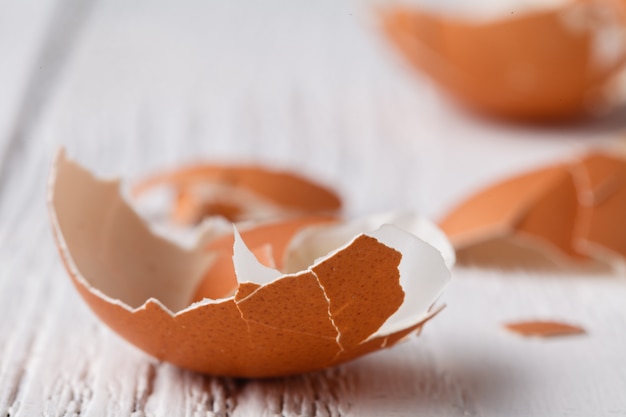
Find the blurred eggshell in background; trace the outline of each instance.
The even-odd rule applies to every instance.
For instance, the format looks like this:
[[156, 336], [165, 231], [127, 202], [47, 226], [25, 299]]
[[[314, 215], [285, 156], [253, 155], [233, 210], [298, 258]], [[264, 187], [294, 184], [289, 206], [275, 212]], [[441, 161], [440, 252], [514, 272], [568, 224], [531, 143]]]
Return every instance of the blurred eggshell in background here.
[[581, 162], [580, 181], [586, 184], [581, 184], [579, 222], [576, 245], [578, 250], [600, 259], [610, 260], [616, 258], [626, 259], [626, 159], [621, 156], [599, 153], [587, 155]]
[[205, 217], [220, 215], [232, 221], [261, 220], [308, 214], [335, 214], [342, 208], [340, 198], [331, 190], [299, 175], [291, 172], [274, 170], [266, 167], [251, 165], [205, 165], [186, 166], [170, 172], [160, 173], [144, 180], [135, 185], [133, 192], [137, 197], [157, 187], [171, 187], [176, 193], [172, 214], [173, 220], [181, 224], [197, 224]]
[[526, 264], [533, 253], [538, 257], [550, 260], [557, 265], [573, 264], [581, 267], [599, 262], [608, 264], [623, 263], [626, 257], [626, 160], [619, 155], [602, 152], [592, 152], [576, 160], [543, 168], [501, 181], [469, 197], [443, 217], [439, 225], [449, 237], [461, 262], [473, 262], [480, 258], [480, 263], [499, 264], [499, 257], [507, 258], [508, 263], [517, 256], [519, 265]]
[[449, 13], [431, 10], [420, 3], [391, 5], [382, 7], [380, 12], [384, 31], [397, 49], [417, 69], [428, 76], [452, 96], [467, 106], [479, 112], [503, 118], [527, 121], [551, 121], [579, 117], [589, 113], [604, 111], [615, 99], [609, 91], [611, 78], [626, 64], [626, 2], [619, 0], [572, 0], [574, 1], [546, 2], [545, 7], [524, 7], [528, 2], [520, 1], [505, 14], [494, 16], [486, 12], [490, 8], [483, 6], [485, 18], [478, 18], [479, 13]]
[[[245, 228], [190, 249], [184, 249], [155, 234], [119, 195], [119, 182], [99, 180], [60, 152], [50, 174], [49, 205], [52, 228], [64, 264], [79, 293], [92, 309], [110, 328], [147, 353], [185, 368], [205, 373], [242, 377], [267, 377], [306, 372], [332, 366], [376, 350], [389, 347], [415, 332], [438, 312], [431, 307], [449, 280], [454, 254], [443, 233], [422, 218], [400, 216], [398, 223], [416, 228], [407, 232], [393, 225], [394, 216], [384, 216], [335, 228], [336, 219], [324, 218], [292, 219]], [[275, 268], [281, 265], [293, 265], [292, 255], [302, 262], [304, 254], [323, 254], [309, 261], [306, 268], [288, 274]], [[233, 267], [215, 266], [229, 258]], [[328, 250], [328, 241], [343, 243]], [[329, 240], [316, 238], [316, 233], [321, 233]], [[224, 278], [229, 285], [214, 284]], [[300, 230], [307, 238], [296, 237]]]

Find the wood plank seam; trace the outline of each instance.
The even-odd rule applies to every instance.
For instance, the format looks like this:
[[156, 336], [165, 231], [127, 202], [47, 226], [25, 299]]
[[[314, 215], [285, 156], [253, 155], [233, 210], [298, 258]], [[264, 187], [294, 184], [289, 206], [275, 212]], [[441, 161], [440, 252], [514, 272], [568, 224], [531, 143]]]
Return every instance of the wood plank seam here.
[[17, 116], [0, 152], [0, 196], [3, 192], [8, 177], [11, 173], [22, 148], [30, 138], [30, 132], [35, 126], [49, 99], [53, 94], [53, 89], [63, 70], [79, 37], [82, 26], [87, 20], [87, 15], [96, 0], [65, 0], [56, 6], [52, 16], [42, 44], [28, 79], [24, 93], [18, 105]]

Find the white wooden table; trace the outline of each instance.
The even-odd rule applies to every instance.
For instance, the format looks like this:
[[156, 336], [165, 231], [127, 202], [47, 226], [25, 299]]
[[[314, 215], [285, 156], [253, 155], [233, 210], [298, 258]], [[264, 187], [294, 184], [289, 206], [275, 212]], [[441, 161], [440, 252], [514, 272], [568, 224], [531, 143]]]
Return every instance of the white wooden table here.
[[[353, 1], [255, 0], [219, 1], [24, 0], [0, 3], [0, 416], [414, 416], [626, 416], [626, 279], [616, 275], [593, 276], [534, 272], [457, 268], [442, 301], [449, 306], [409, 342], [324, 372], [271, 380], [241, 380], [198, 375], [154, 360], [127, 344], [97, 320], [74, 291], [54, 248], [44, 204], [47, 173], [56, 147], [65, 144], [70, 155], [102, 174], [136, 178], [157, 169], [196, 160], [235, 160], [256, 161], [297, 169], [335, 185], [346, 199], [346, 216], [407, 207], [435, 218], [472, 190], [506, 174], [570, 156], [583, 149], [617, 140], [619, 130], [626, 130], [626, 107], [599, 123], [550, 129], [513, 127], [472, 119], [442, 98], [429, 83], [414, 76], [381, 39], [365, 4]], [[582, 325], [589, 331], [585, 336], [549, 340], [523, 339], [502, 330], [504, 321], [536, 318], [562, 319]]]

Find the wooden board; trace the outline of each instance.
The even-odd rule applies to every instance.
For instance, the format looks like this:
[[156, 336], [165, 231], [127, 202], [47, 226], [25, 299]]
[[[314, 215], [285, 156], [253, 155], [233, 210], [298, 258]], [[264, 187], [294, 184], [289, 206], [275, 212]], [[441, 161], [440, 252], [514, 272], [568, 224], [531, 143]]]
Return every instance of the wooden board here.
[[[0, 81], [14, 83], [24, 74], [36, 74], [37, 65], [51, 65], [49, 73], [35, 78], [40, 97], [24, 86], [0, 98], [2, 164], [0, 194], [0, 416], [410, 416], [415, 415], [470, 416], [626, 415], [626, 282], [621, 274], [597, 276], [457, 268], [442, 301], [448, 307], [417, 336], [398, 346], [323, 372], [270, 380], [240, 380], [199, 375], [156, 361], [128, 345], [100, 323], [75, 293], [55, 251], [45, 210], [45, 180], [55, 150], [63, 144], [71, 156], [105, 174], [137, 178], [153, 170], [197, 160], [253, 160], [296, 169], [336, 186], [346, 199], [348, 216], [392, 209], [414, 209], [435, 218], [471, 190], [506, 174], [570, 156], [590, 146], [615, 142], [626, 127], [626, 114], [622, 111], [600, 123], [560, 128], [513, 127], [470, 118], [442, 96], [426, 81], [414, 76], [386, 46], [365, 3], [345, 1], [192, 1], [105, 1], [89, 3], [77, 11], [77, 2], [50, 2], [34, 15], [32, 9], [12, 15], [16, 21], [34, 20], [31, 27], [16, 25], [10, 31], [26, 30], [22, 43], [14, 45], [3, 31], [0, 37], [1, 62]], [[587, 335], [551, 340], [524, 339], [503, 330], [503, 322], [537, 318], [568, 320], [587, 329]], [[24, 125], [18, 136], [10, 134], [17, 120]], [[22, 44], [24, 58], [9, 60]]]

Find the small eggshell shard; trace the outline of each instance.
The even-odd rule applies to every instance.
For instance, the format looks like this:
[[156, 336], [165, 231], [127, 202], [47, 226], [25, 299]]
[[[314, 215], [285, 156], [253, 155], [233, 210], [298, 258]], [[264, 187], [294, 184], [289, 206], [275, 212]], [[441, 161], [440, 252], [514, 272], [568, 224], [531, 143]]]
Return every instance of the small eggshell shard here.
[[626, 161], [621, 156], [600, 152], [592, 152], [576, 160], [539, 169], [510, 178], [486, 188], [470, 197], [448, 213], [440, 222], [440, 227], [446, 232], [457, 251], [457, 255], [462, 262], [466, 261], [501, 265], [500, 258], [518, 259], [517, 266], [526, 265], [533, 256], [550, 260], [556, 265], [590, 266], [623, 262], [626, 257], [626, 239], [623, 232], [626, 228], [626, 221], [623, 215], [626, 209]]
[[567, 336], [585, 334], [586, 332], [582, 327], [566, 323], [555, 321], [534, 320], [528, 321], [513, 322], [505, 324], [506, 329], [514, 333], [527, 337], [540, 337], [545, 338], [563, 336]]
[[[220, 235], [189, 249], [182, 248], [155, 234], [119, 195], [119, 182], [99, 180], [60, 151], [51, 172], [48, 199], [53, 232], [64, 264], [79, 293], [95, 313], [115, 332], [150, 355], [188, 369], [211, 374], [244, 377], [270, 377], [323, 369], [393, 345], [420, 328], [439, 311], [430, 309], [448, 281], [454, 256], [442, 232], [424, 220], [403, 218], [404, 225], [420, 226], [405, 231], [379, 220], [392, 221], [395, 216], [384, 216], [342, 228], [337, 219], [326, 217], [295, 218], [234, 229], [232, 235]], [[298, 263], [303, 261], [302, 253], [319, 255], [308, 259], [307, 265], [299, 270], [284, 272], [284, 266], [296, 264], [290, 257], [299, 254]], [[338, 245], [320, 250], [318, 233], [333, 236]], [[425, 230], [424, 236], [412, 234]]]
[[606, 91], [610, 81], [626, 63], [626, 3], [613, 0], [594, 1], [565, 1], [539, 9], [524, 11], [522, 6], [505, 16], [485, 18], [463, 17], [434, 12], [416, 4], [388, 7], [381, 12], [384, 31], [399, 51], [416, 69], [425, 74], [455, 98], [474, 110], [499, 117], [521, 120], [546, 121], [577, 117], [602, 106], [607, 106], [610, 99]]
[[155, 188], [167, 186], [173, 189], [176, 195], [171, 216], [174, 221], [180, 224], [198, 224], [203, 218], [219, 215], [232, 221], [263, 220], [304, 215], [329, 215], [339, 212], [342, 203], [335, 192], [306, 178], [291, 172], [275, 170], [259, 166], [247, 165], [205, 165], [184, 167], [177, 170], [156, 175], [135, 185], [133, 192], [137, 197]]

